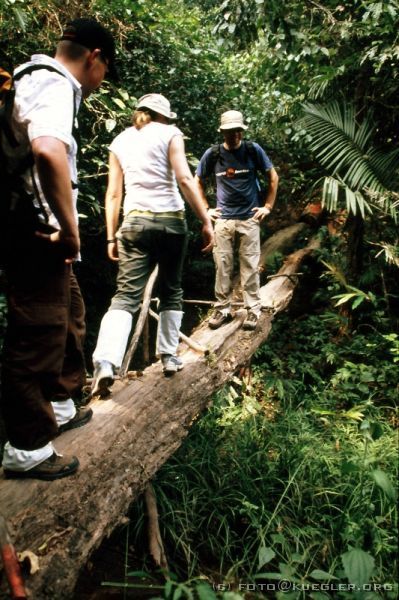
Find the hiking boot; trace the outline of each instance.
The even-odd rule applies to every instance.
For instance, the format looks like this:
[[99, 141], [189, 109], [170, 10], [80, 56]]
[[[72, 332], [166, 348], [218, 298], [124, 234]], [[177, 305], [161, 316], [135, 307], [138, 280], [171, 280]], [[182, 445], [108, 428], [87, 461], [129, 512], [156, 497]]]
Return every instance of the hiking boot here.
[[95, 367], [93, 376], [92, 391], [91, 390], [92, 396], [96, 395], [105, 396], [109, 394], [114, 381], [114, 369], [112, 363], [105, 361], [100, 361], [94, 364]]
[[183, 363], [179, 357], [172, 355], [168, 355], [166, 354], [161, 356], [161, 359], [163, 367], [163, 372], [166, 377], [172, 376], [177, 372], [183, 369]]
[[50, 481], [66, 477], [75, 473], [79, 466], [79, 461], [76, 456], [66, 455], [59, 455], [54, 452], [50, 457], [29, 470], [23, 471], [4, 469], [4, 474], [6, 478], [15, 479], [33, 478]]
[[60, 425], [58, 431], [58, 435], [66, 431], [81, 427], [90, 421], [93, 415], [93, 412], [91, 408], [86, 409], [82, 408], [77, 408], [75, 416], [66, 423], [62, 425]]
[[216, 329], [218, 328], [225, 323], [229, 322], [232, 318], [230, 313], [225, 313], [218, 309], [216, 309], [212, 315], [208, 323], [209, 327], [212, 329]]
[[255, 330], [259, 319], [259, 316], [255, 313], [251, 311], [248, 311], [247, 316], [243, 323], [243, 329], [248, 330]]

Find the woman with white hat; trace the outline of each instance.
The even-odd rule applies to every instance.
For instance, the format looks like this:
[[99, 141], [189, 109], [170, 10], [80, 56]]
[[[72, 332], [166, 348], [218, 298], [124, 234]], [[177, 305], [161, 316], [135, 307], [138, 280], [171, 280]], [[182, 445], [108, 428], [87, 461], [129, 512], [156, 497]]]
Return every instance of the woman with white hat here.
[[[176, 355], [179, 333], [182, 317], [182, 298], [181, 277], [187, 242], [187, 228], [184, 212], [184, 203], [179, 192], [180, 188], [186, 200], [203, 224], [202, 233], [204, 244], [203, 253], [212, 250], [214, 238], [211, 221], [198, 193], [186, 159], [182, 132], [169, 122], [177, 116], [170, 109], [170, 103], [163, 95], [151, 93], [141, 97], [133, 117], [133, 125], [117, 136], [110, 145], [108, 186], [105, 201], [108, 255], [111, 260], [118, 261], [117, 289], [108, 311], [103, 317], [96, 348], [93, 355], [94, 371], [92, 393], [105, 395], [113, 381], [116, 370], [120, 368], [126, 348], [134, 315], [138, 310], [146, 283], [153, 268], [158, 264], [159, 319], [156, 350], [162, 361], [164, 375], [169, 376], [183, 368], [182, 362]], [[118, 225], [124, 187], [125, 192], [123, 203], [123, 222], [118, 230]]]

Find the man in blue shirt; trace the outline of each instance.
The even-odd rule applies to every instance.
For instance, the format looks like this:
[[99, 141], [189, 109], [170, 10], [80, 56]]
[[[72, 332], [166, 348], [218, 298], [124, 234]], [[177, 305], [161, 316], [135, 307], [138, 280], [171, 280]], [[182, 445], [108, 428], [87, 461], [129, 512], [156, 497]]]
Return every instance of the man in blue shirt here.
[[[224, 142], [217, 147], [211, 147], [202, 156], [196, 172], [196, 179], [202, 198], [215, 225], [215, 246], [213, 251], [216, 270], [215, 293], [216, 300], [214, 312], [209, 321], [209, 326], [215, 329], [231, 319], [232, 281], [235, 243], [238, 242], [241, 284], [243, 292], [244, 305], [247, 310], [247, 315], [243, 325], [244, 329], [252, 330], [256, 328], [261, 309], [259, 288], [260, 224], [271, 211], [275, 202], [279, 178], [270, 160], [262, 148], [256, 143], [243, 141], [243, 131], [247, 129], [241, 112], [230, 110], [222, 114], [219, 130], [223, 134]], [[209, 208], [204, 191], [204, 181], [215, 174], [217, 204], [217, 208]], [[268, 182], [268, 188], [265, 194], [261, 192], [256, 172], [263, 173]]]

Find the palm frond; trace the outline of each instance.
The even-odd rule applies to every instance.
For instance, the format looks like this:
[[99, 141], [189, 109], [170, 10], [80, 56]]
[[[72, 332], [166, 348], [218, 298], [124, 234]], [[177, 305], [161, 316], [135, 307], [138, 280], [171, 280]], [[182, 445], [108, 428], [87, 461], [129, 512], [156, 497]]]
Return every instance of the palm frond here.
[[[301, 120], [301, 124], [306, 130], [311, 139], [309, 146], [319, 160], [330, 173], [323, 185], [323, 204], [330, 210], [335, 210], [340, 199], [345, 201], [347, 209], [354, 214], [359, 210], [362, 216], [372, 212], [364, 191], [383, 194], [397, 187], [398, 181], [399, 149], [385, 153], [371, 146], [371, 140], [375, 132], [375, 126], [371, 114], [367, 114], [361, 123], [357, 123], [354, 105], [335, 101], [325, 105], [307, 103], [303, 106], [305, 115]], [[393, 213], [388, 207], [387, 213]]]
[[380, 211], [391, 216], [396, 224], [399, 220], [399, 194], [394, 192], [384, 192], [380, 193], [372, 190], [366, 189], [366, 192], [370, 200], [370, 204], [379, 211]]
[[342, 105], [335, 101], [326, 106], [308, 104], [304, 106], [305, 115], [303, 119], [303, 124], [312, 138], [310, 146], [321, 162], [333, 175], [340, 174], [342, 178], [349, 187], [358, 190], [365, 186], [380, 191], [386, 188], [384, 183], [379, 176], [381, 169], [378, 161], [379, 155], [367, 151], [366, 145], [374, 131], [373, 121], [369, 114], [359, 126], [356, 121], [354, 106], [346, 104]]
[[341, 76], [345, 71], [345, 67], [343, 66], [337, 67], [339, 68], [328, 66], [321, 66], [317, 74], [313, 78], [310, 83], [308, 94], [308, 97], [313, 100], [321, 99], [325, 95], [327, 91], [331, 87], [335, 80]]
[[358, 190], [354, 191], [346, 185], [342, 178], [326, 177], [324, 181], [322, 197], [322, 206], [326, 208], [329, 212], [333, 212], [337, 209], [340, 197], [340, 196], [345, 198], [346, 208], [347, 211], [355, 214], [359, 211], [363, 218], [365, 218], [366, 213], [371, 214], [372, 210], [364, 195]]

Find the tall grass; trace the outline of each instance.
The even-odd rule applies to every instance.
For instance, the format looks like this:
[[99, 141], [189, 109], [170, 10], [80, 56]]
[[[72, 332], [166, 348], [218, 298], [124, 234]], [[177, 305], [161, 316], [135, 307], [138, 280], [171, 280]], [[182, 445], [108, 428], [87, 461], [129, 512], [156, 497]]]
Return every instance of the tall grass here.
[[[290, 591], [281, 598], [395, 598], [397, 544], [396, 539], [397, 514], [393, 482], [396, 476], [397, 452], [393, 399], [398, 380], [396, 339], [379, 335], [359, 336], [345, 342], [334, 338], [335, 327], [330, 316], [323, 318], [309, 317], [297, 324], [297, 336], [280, 320], [269, 343], [258, 351], [250, 381], [235, 380], [215, 396], [212, 406], [193, 428], [183, 446], [159, 472], [154, 483], [159, 504], [163, 533], [172, 570], [181, 578], [205, 577], [211, 582], [223, 582], [239, 590], [240, 582], [269, 582], [284, 579], [303, 586], [323, 582], [375, 584], [375, 590], [365, 592], [331, 591]], [[268, 596], [279, 598], [281, 594], [277, 589]], [[388, 584], [381, 592], [380, 584]]]

